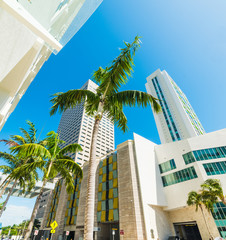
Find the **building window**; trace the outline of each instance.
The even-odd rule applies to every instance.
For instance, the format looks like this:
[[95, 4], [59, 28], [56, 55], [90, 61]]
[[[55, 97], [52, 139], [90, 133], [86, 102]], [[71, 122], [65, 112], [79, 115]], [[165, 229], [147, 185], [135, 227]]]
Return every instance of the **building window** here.
[[189, 164], [190, 163], [195, 162], [195, 159], [192, 152], [190, 152], [185, 154], [184, 153], [183, 157], [185, 164]]
[[187, 181], [192, 179], [197, 178], [197, 175], [194, 167], [190, 167], [170, 174], [163, 176], [162, 177], [163, 186], [165, 187], [171, 185], [182, 182]]
[[203, 166], [208, 176], [211, 175], [225, 174], [226, 172], [226, 161], [221, 161], [223, 162], [216, 162], [205, 164], [203, 164]]
[[211, 148], [206, 149], [198, 150], [184, 154], [183, 157], [186, 165], [187, 164], [197, 161], [208, 160], [221, 158], [225, 158], [226, 156], [226, 147], [224, 146], [221, 147]]
[[226, 229], [225, 225], [226, 219], [226, 206], [221, 202], [219, 202], [215, 204], [214, 205], [213, 213], [212, 214], [221, 237], [225, 238], [226, 236]]
[[159, 164], [159, 168], [161, 173], [162, 173], [172, 170], [176, 168], [176, 165], [174, 159], [173, 159], [171, 160], [170, 160], [161, 164]]

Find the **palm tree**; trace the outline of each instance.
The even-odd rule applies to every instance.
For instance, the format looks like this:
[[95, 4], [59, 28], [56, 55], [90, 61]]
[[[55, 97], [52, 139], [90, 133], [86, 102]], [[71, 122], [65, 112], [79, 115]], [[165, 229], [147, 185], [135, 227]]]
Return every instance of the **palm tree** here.
[[71, 144], [61, 149], [58, 145], [66, 142], [60, 140], [58, 134], [52, 131], [47, 134], [47, 138], [41, 144], [37, 143], [29, 143], [18, 146], [12, 147], [12, 152], [16, 153], [20, 156], [27, 158], [26, 157], [32, 156], [38, 159], [38, 160], [31, 163], [27, 163], [19, 167], [14, 171], [17, 173], [21, 171], [26, 173], [30, 172], [38, 168], [43, 171], [42, 186], [39, 194], [36, 201], [26, 233], [24, 239], [27, 240], [31, 233], [34, 223], [34, 222], [43, 192], [45, 186], [48, 181], [54, 178], [59, 175], [65, 180], [66, 188], [69, 194], [74, 190], [74, 181], [73, 174], [81, 178], [82, 178], [82, 170], [79, 165], [75, 163], [73, 159], [65, 155], [69, 152], [73, 153], [78, 151], [82, 151], [81, 145], [77, 144]]
[[[20, 189], [24, 190], [20, 193], [23, 194], [26, 190], [28, 191], [32, 191], [30, 190], [35, 187], [35, 184], [38, 179], [38, 173], [34, 170], [30, 172], [27, 173], [23, 172], [16, 172], [15, 174], [15, 170], [23, 164], [27, 162], [32, 162], [35, 160], [31, 158], [30, 158], [26, 160], [21, 159], [16, 157], [18, 156], [14, 156], [11, 154], [0, 152], [0, 158], [4, 159], [7, 163], [9, 165], [2, 165], [1, 164], [0, 169], [3, 170], [3, 174], [7, 174], [8, 173], [10, 177], [10, 181], [14, 183], [13, 184], [9, 191], [1, 209], [0, 210], [0, 217], [1, 217], [12, 194], [12, 193], [18, 183], [20, 187]], [[8, 184], [7, 185], [6, 183], [1, 192], [1, 196], [3, 194]]]
[[96, 148], [97, 136], [100, 122], [104, 114], [118, 127], [124, 132], [127, 130], [127, 119], [123, 111], [123, 106], [134, 106], [136, 105], [146, 107], [151, 103], [154, 111], [158, 112], [161, 108], [154, 97], [144, 92], [131, 90], [119, 92], [119, 88], [127, 83], [127, 78], [130, 77], [133, 70], [133, 57], [140, 44], [139, 36], [138, 38], [137, 36], [132, 44], [125, 43], [125, 48], [121, 49], [121, 53], [117, 58], [113, 60], [112, 64], [104, 69], [100, 67], [93, 75], [93, 79], [99, 86], [96, 93], [88, 90], [70, 90], [65, 93], [56, 93], [51, 100], [53, 105], [51, 109], [51, 115], [55, 114], [58, 110], [62, 112], [70, 108], [74, 107], [83, 102], [86, 101], [85, 108], [87, 115], [94, 116], [95, 120], [92, 136], [89, 165], [86, 205], [84, 235], [84, 239], [89, 240], [93, 239], [94, 213], [95, 180], [95, 172], [97, 164], [96, 161]]
[[[226, 199], [223, 193], [223, 188], [222, 190], [221, 184], [219, 179], [208, 179], [200, 186], [202, 187], [202, 191], [203, 195], [205, 194], [206, 196], [210, 198], [219, 198], [225, 206], [226, 204]], [[216, 199], [216, 203], [217, 202], [219, 201]]]
[[[22, 145], [28, 143], [34, 143], [37, 141], [36, 136], [37, 131], [34, 124], [30, 121], [26, 121], [29, 127], [28, 131], [27, 132], [24, 128], [20, 128], [20, 132], [21, 131], [23, 136], [17, 135], [12, 135], [9, 140], [4, 139], [0, 141], [0, 142], [4, 142], [5, 144], [9, 146], [9, 149], [14, 148], [13, 147]], [[4, 159], [8, 164], [10, 166], [1, 166], [0, 169], [3, 170], [3, 174], [9, 174], [0, 186], [1, 191], [0, 194], [0, 199], [8, 185], [12, 182], [13, 170], [15, 167], [27, 162], [30, 159], [18, 159], [15, 155], [15, 157], [10, 154], [0, 152], [0, 157]], [[15, 175], [14, 178], [15, 180]]]
[[195, 191], [190, 191], [188, 195], [187, 205], [190, 206], [195, 206], [197, 212], [200, 207], [200, 211], [201, 210], [207, 229], [211, 239], [213, 239], [213, 236], [212, 236], [208, 225], [203, 211], [203, 206], [205, 206], [209, 212], [212, 210], [212, 204], [210, 204], [210, 200], [207, 200], [204, 196], [204, 199], [202, 193], [198, 193]]

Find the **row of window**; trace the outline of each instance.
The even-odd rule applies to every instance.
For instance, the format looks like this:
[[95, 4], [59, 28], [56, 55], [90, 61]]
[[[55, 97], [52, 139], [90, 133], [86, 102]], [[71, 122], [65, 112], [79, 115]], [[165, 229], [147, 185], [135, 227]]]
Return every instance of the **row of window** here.
[[163, 186], [165, 187], [171, 185], [182, 182], [187, 181], [192, 179], [197, 178], [197, 174], [194, 167], [190, 167], [170, 174], [163, 176], [162, 177]]
[[217, 162], [205, 164], [203, 164], [203, 166], [207, 174], [208, 175], [212, 175], [225, 174], [226, 172], [226, 161], [221, 161], [223, 162]]
[[161, 173], [162, 173], [172, 170], [176, 168], [176, 165], [174, 159], [173, 159], [171, 160], [170, 160], [161, 164], [159, 164], [159, 168]]
[[199, 150], [194, 151], [184, 154], [183, 157], [186, 165], [187, 164], [197, 161], [208, 160], [212, 159], [225, 158], [226, 156], [226, 147], [224, 146], [221, 147], [211, 148]]

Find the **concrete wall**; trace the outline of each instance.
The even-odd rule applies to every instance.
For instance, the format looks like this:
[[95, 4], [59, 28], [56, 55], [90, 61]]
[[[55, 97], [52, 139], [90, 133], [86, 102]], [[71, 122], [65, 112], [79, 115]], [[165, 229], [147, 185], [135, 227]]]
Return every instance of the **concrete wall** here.
[[[180, 223], [192, 221], [196, 221], [202, 238], [203, 240], [207, 240], [211, 237], [210, 236], [208, 232], [207, 226], [203, 217], [202, 213], [200, 209], [199, 208], [197, 212], [195, 209], [195, 207], [188, 207], [184, 208], [172, 211], [169, 211], [169, 218], [171, 222], [172, 225], [171, 225], [173, 232], [174, 230], [173, 223]], [[203, 209], [204, 215], [206, 219], [210, 232], [214, 238], [217, 237], [219, 237], [219, 233], [215, 223], [211, 214], [204, 208]]]

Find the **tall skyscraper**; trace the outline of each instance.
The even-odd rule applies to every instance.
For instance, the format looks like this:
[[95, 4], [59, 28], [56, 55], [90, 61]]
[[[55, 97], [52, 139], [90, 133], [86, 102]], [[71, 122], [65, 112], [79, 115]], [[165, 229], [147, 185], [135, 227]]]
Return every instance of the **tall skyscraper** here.
[[[69, 156], [75, 159], [78, 164], [82, 165], [89, 160], [91, 140], [92, 138], [92, 134], [94, 123], [94, 118], [89, 116], [85, 113], [84, 102], [74, 108], [66, 110], [62, 115], [60, 123], [58, 128], [58, 132], [60, 136], [60, 139], [65, 141], [65, 146], [69, 144], [75, 143], [79, 143], [82, 147], [84, 151], [74, 154], [70, 154]], [[108, 152], [114, 150], [114, 126], [110, 120], [104, 115], [101, 121], [97, 138], [97, 157], [104, 155]], [[89, 79], [82, 87], [81, 89], [87, 89], [91, 91], [96, 92], [98, 85]]]
[[173, 141], [177, 141], [188, 138], [196, 136], [205, 134], [205, 131], [200, 122], [191, 105], [185, 95], [168, 74], [166, 71], [160, 71], [159, 69], [156, 71], [147, 78], [146, 88], [148, 93], [152, 94], [152, 95], [161, 100], [160, 104], [162, 108], [162, 112], [158, 114], [154, 113], [154, 116], [161, 142], [162, 143], [168, 143]]

